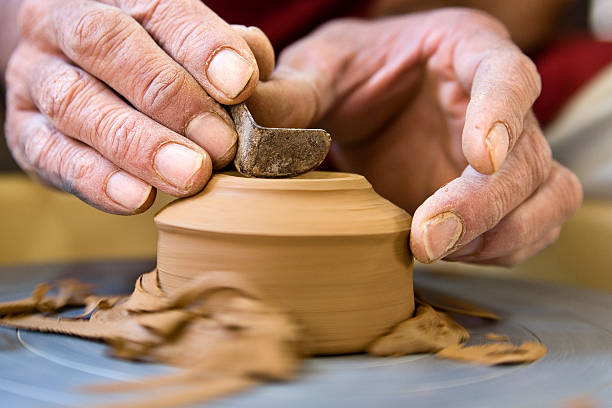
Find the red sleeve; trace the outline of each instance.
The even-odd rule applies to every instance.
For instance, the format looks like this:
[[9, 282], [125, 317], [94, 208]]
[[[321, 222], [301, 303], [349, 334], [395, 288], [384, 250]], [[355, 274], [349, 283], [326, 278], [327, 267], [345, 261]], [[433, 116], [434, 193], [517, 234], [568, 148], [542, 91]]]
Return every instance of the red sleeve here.
[[534, 105], [534, 110], [538, 118], [543, 125], [549, 124], [574, 94], [593, 77], [612, 62], [612, 42], [605, 42], [599, 41], [588, 35], [578, 35], [560, 40], [535, 57], [535, 61], [542, 78], [542, 93]]
[[294, 41], [302, 37], [327, 20], [344, 16], [360, 16], [364, 11], [368, 0], [269, 0], [265, 1], [243, 0], [204, 0], [205, 4], [230, 24], [255, 25], [262, 29], [268, 36], [277, 51]]

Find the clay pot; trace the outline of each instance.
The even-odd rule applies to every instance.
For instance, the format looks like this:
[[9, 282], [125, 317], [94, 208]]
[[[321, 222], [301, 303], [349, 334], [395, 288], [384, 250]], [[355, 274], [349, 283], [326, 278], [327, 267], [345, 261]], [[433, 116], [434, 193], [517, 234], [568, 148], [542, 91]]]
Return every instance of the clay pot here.
[[190, 198], [176, 201], [162, 210], [154, 219], [159, 230], [158, 249], [159, 283], [166, 292], [172, 293], [187, 285], [189, 280], [212, 271], [230, 271], [244, 277], [259, 290], [265, 301], [291, 313], [302, 326], [307, 352], [315, 354], [331, 354], [363, 351], [368, 344], [413, 313], [412, 260], [407, 244], [411, 217], [404, 211], [376, 194], [364, 177], [352, 174], [329, 172], [311, 172], [293, 179], [263, 179], [245, 178], [236, 173], [216, 174], [200, 194]]

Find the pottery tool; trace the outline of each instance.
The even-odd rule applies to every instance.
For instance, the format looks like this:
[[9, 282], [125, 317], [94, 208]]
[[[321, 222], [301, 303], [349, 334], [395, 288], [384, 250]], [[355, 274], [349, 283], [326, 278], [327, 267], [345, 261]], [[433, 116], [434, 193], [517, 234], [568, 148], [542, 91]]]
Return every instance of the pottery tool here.
[[310, 171], [322, 163], [330, 148], [331, 140], [329, 133], [321, 129], [273, 128], [258, 126], [244, 102], [228, 108], [234, 121], [238, 135], [238, 147], [234, 162], [237, 169], [240, 173], [249, 177], [260, 177], [269, 178], [292, 177]]

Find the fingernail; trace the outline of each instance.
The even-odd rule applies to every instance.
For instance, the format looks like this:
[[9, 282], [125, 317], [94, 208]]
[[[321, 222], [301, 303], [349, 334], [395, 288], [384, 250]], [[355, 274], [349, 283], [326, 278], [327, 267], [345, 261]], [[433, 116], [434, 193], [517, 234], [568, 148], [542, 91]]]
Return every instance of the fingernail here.
[[187, 188], [192, 180], [194, 174], [202, 167], [204, 160], [203, 154], [197, 152], [187, 147], [177, 143], [166, 143], [160, 147], [155, 156], [154, 161], [154, 166], [159, 175], [167, 182], [179, 189], [183, 190]]
[[234, 151], [237, 143], [237, 132], [225, 120], [215, 113], [209, 112], [197, 116], [190, 121], [186, 128], [186, 136], [204, 148], [210, 154], [214, 168], [219, 168], [225, 166], [233, 158], [231, 153]]
[[507, 155], [509, 146], [509, 136], [508, 131], [505, 125], [497, 122], [489, 132], [485, 140], [489, 155], [494, 171], [497, 171], [503, 163]]
[[426, 253], [430, 263], [443, 257], [458, 241], [463, 231], [463, 226], [460, 218], [451, 212], [444, 212], [427, 221], [424, 225], [424, 239]]
[[141, 180], [123, 171], [117, 171], [108, 178], [105, 189], [106, 195], [113, 201], [129, 210], [137, 210], [147, 201], [151, 193], [152, 187]]
[[228, 48], [224, 48], [217, 52], [209, 63], [207, 70], [207, 76], [212, 85], [218, 89], [229, 98], [233, 99], [242, 92], [248, 83], [252, 75], [254, 70], [249, 62], [235, 51]]

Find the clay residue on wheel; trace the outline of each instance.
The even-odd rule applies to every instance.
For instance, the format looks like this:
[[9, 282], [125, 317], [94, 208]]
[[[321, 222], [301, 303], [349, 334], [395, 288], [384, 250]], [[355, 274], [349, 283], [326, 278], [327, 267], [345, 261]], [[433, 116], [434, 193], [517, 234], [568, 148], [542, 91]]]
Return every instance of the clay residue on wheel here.
[[[125, 407], [169, 407], [201, 402], [246, 389], [264, 381], [284, 381], [293, 379], [298, 371], [300, 358], [306, 355], [302, 342], [303, 333], [290, 314], [267, 305], [258, 298], [256, 290], [231, 273], [210, 273], [204, 278], [194, 280], [171, 296], [159, 287], [157, 270], [140, 276], [131, 296], [96, 296], [88, 292], [89, 286], [73, 281], [61, 282], [56, 286], [57, 295], [48, 295], [52, 285], [39, 285], [28, 299], [0, 303], [0, 325], [106, 340], [115, 356], [126, 359], [165, 363], [183, 368], [177, 373], [130, 383], [115, 383], [88, 387], [91, 392], [119, 392], [148, 389], [160, 391], [149, 399], [121, 405]], [[372, 342], [366, 351], [377, 356], [395, 356], [417, 353], [436, 353], [439, 357], [483, 364], [504, 364], [536, 361], [546, 353], [546, 348], [538, 343], [526, 342], [518, 346], [505, 342], [466, 347], [462, 344], [470, 337], [468, 331], [447, 314], [421, 302], [416, 315], [396, 325], [391, 331]], [[60, 311], [68, 306], [84, 306], [84, 312], [76, 318], [59, 318], [47, 314]]]
[[[255, 297], [239, 281], [231, 286], [226, 280], [226, 274], [193, 282], [175, 296], [167, 296], [157, 284], [157, 270], [139, 277], [132, 296], [116, 297], [105, 297], [90, 295], [80, 290], [83, 286], [60, 284], [58, 296], [44, 295], [50, 290], [50, 285], [38, 286], [30, 298], [20, 301], [0, 304], [1, 325], [105, 340], [111, 347], [114, 355], [126, 359], [164, 363], [185, 368], [181, 373], [163, 378], [163, 386], [181, 385], [180, 390], [169, 390], [163, 398], [156, 396], [149, 401], [137, 401], [147, 407], [180, 405], [198, 402], [247, 388], [263, 380], [287, 380], [293, 377], [298, 366], [299, 352], [298, 346], [299, 330], [287, 315], [264, 304]], [[40, 314], [60, 310], [68, 305], [85, 307], [85, 312], [80, 318], [57, 318]], [[156, 378], [122, 387], [128, 388], [147, 388], [149, 383], [158, 384]], [[110, 390], [119, 390], [122, 386], [106, 386]], [[202, 383], [208, 384], [203, 391]]]
[[510, 343], [498, 342], [488, 344], [469, 346], [459, 345], [455, 345], [444, 348], [436, 354], [438, 357], [457, 360], [486, 365], [514, 364], [537, 361], [545, 355], [547, 351], [546, 347], [540, 343], [527, 341], [518, 346]]
[[463, 343], [470, 337], [468, 331], [446, 314], [435, 310], [430, 305], [423, 305], [418, 307], [416, 315], [412, 318], [400, 323], [388, 334], [376, 340], [368, 347], [367, 352], [374, 355], [383, 356], [398, 356], [407, 354], [436, 352], [446, 347]]

